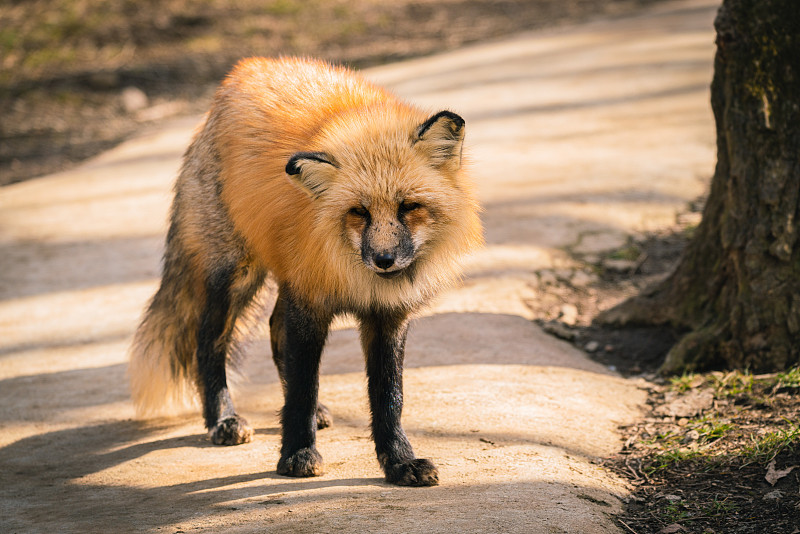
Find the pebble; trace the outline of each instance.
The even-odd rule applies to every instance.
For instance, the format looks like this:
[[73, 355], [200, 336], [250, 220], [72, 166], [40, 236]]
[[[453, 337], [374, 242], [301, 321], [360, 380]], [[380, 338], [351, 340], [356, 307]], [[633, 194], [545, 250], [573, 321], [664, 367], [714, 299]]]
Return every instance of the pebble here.
[[579, 312], [577, 306], [570, 304], [563, 304], [560, 309], [560, 317], [561, 321], [568, 325], [575, 325], [577, 321]]
[[585, 351], [589, 353], [593, 353], [597, 351], [599, 349], [600, 345], [597, 341], [589, 341], [584, 347]]
[[138, 111], [147, 107], [149, 102], [147, 95], [140, 89], [132, 86], [131, 86], [125, 88], [121, 93], [121, 97], [123, 109], [128, 113], [132, 113]]
[[687, 441], [696, 441], [700, 438], [700, 434], [696, 429], [692, 429], [684, 435]]

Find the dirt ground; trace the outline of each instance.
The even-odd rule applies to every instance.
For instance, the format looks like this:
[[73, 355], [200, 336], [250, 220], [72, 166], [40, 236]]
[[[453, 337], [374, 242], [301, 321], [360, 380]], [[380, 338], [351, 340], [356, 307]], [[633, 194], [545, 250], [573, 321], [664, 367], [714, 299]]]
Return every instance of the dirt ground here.
[[626, 501], [625, 510], [617, 519], [625, 528], [638, 532], [676, 532], [705, 534], [800, 533], [800, 434], [800, 371], [796, 368], [785, 373], [757, 375], [736, 371], [677, 377], [666, 383], [651, 385], [649, 396], [650, 413], [641, 421], [625, 429], [626, 442], [622, 450], [607, 460], [605, 465], [630, 480], [636, 489]]
[[624, 531], [639, 533], [800, 533], [800, 404], [800, 369], [795, 368], [779, 374], [754, 375], [745, 371], [716, 372], [668, 377], [660, 376], [657, 370], [680, 333], [667, 327], [637, 326], [610, 328], [595, 321], [599, 310], [620, 302], [667, 275], [677, 262], [702, 202], [692, 203], [673, 228], [629, 242], [623, 247], [606, 255], [591, 257], [588, 264], [580, 254], [577, 259], [590, 276], [576, 278], [546, 269], [536, 274], [547, 289], [545, 296], [529, 302], [542, 329], [588, 352], [592, 358], [627, 376], [646, 376], [648, 396], [645, 416], [635, 424], [621, 427], [626, 443], [617, 453], [605, 459], [602, 464], [630, 482], [635, 490], [624, 501], [624, 511], [614, 518]]
[[714, 159], [713, 127], [708, 102], [716, 1], [688, 0], [656, 6], [631, 16], [527, 34], [430, 57], [370, 69], [364, 74], [423, 106], [456, 109], [467, 119], [470, 158], [484, 210], [487, 247], [467, 260], [464, 284], [445, 294], [413, 324], [408, 342], [404, 423], [416, 452], [440, 465], [441, 486], [422, 489], [392, 487], [382, 481], [369, 436], [363, 372], [357, 333], [346, 320], [332, 333], [323, 360], [321, 395], [336, 423], [318, 435], [327, 470], [323, 477], [299, 480], [276, 476], [280, 389], [263, 334], [255, 336], [235, 400], [257, 431], [253, 443], [236, 447], [213, 447], [207, 442], [198, 413], [148, 421], [135, 420], [126, 385], [126, 350], [141, 310], [155, 288], [172, 182], [198, 116], [175, 120], [69, 171], [0, 188], [0, 419], [4, 431], [0, 439], [0, 529], [4, 532], [89, 532], [96, 531], [189, 532], [618, 532], [627, 530], [615, 520], [633, 494], [634, 484], [603, 463], [624, 447], [624, 430], [642, 422], [652, 385], [640, 379], [624, 377], [586, 356], [588, 337], [579, 348], [546, 333], [533, 321], [573, 318], [579, 324], [590, 310], [559, 294], [559, 279], [586, 289], [598, 310], [610, 304], [602, 294], [591, 295], [592, 266], [611, 260], [639, 263], [632, 249], [644, 236], [674, 227], [679, 213], [704, 192]]

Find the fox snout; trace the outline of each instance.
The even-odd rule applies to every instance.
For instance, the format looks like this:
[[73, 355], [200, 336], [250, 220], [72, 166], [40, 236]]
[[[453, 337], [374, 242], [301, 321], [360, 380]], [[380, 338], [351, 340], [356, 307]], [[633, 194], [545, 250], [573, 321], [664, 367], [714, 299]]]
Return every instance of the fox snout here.
[[362, 259], [365, 265], [372, 270], [378, 275], [384, 278], [393, 278], [400, 275], [414, 260], [414, 256], [413, 245], [407, 248], [401, 247], [407, 250], [392, 250], [374, 251], [366, 242], [362, 248]]
[[383, 229], [379, 227], [367, 227], [361, 241], [361, 257], [365, 265], [383, 278], [392, 278], [400, 275], [415, 259], [415, 248], [409, 231], [403, 224], [390, 224], [391, 230]]
[[410, 264], [413, 260], [413, 258], [409, 261], [399, 261], [394, 252], [380, 252], [376, 253], [372, 253], [370, 260], [363, 262], [381, 278], [390, 279], [400, 276]]

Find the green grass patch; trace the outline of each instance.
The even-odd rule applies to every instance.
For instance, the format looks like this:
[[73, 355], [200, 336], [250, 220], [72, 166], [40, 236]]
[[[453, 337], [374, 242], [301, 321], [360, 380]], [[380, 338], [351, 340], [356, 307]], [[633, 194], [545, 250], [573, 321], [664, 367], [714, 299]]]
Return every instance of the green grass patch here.
[[718, 440], [724, 437], [730, 432], [738, 429], [738, 427], [731, 423], [712, 419], [701, 422], [696, 429], [700, 435], [700, 443], [705, 444], [710, 443]]
[[715, 495], [712, 501], [703, 507], [702, 511], [705, 515], [713, 517], [718, 517], [727, 515], [736, 512], [740, 509], [740, 506], [726, 498], [721, 500]]
[[630, 244], [625, 246], [610, 253], [608, 257], [614, 260], [618, 260], [635, 261], [641, 256], [642, 252], [641, 248], [635, 244]]
[[646, 475], [652, 475], [662, 470], [668, 469], [684, 463], [698, 459], [702, 456], [702, 452], [685, 449], [673, 448], [675, 449], [667, 449], [665, 452], [655, 455], [649, 465], [645, 470]]
[[692, 373], [685, 373], [680, 376], [675, 376], [670, 378], [670, 384], [673, 390], [682, 393], [694, 388], [701, 386], [705, 383], [705, 379], [703, 375]]
[[691, 514], [687, 508], [686, 503], [682, 500], [677, 501], [668, 501], [661, 511], [661, 516], [666, 523], [682, 523], [691, 518]]
[[264, 6], [264, 9], [267, 13], [278, 16], [294, 15], [302, 11], [303, 7], [301, 2], [293, 0], [276, 0]]
[[783, 451], [786, 450], [796, 451], [800, 450], [800, 425], [787, 420], [788, 428], [768, 432], [762, 436], [751, 436], [751, 444], [745, 447], [741, 452], [741, 457], [751, 463], [766, 464]]
[[753, 430], [748, 417], [753, 409], [770, 410], [775, 402], [775, 393], [800, 387], [800, 368], [794, 367], [784, 372], [767, 375], [754, 375], [747, 371], [716, 372], [705, 374], [689, 373], [670, 378], [668, 390], [683, 395], [695, 389], [709, 389], [720, 404], [690, 420], [655, 426], [657, 431], [641, 441], [652, 451], [643, 466], [645, 474], [652, 475], [671, 469], [705, 472], [723, 466], [732, 467], [755, 464], [764, 466], [783, 451], [800, 451], [800, 424], [788, 418], [773, 418], [772, 423]]
[[777, 378], [777, 382], [776, 387], [785, 387], [800, 388], [800, 366], [797, 366], [787, 371], [782, 373], [778, 373]]
[[753, 389], [753, 383], [754, 379], [752, 374], [746, 371], [733, 371], [727, 374], [715, 373], [711, 374], [713, 388], [716, 398], [726, 398], [744, 395], [751, 396]]

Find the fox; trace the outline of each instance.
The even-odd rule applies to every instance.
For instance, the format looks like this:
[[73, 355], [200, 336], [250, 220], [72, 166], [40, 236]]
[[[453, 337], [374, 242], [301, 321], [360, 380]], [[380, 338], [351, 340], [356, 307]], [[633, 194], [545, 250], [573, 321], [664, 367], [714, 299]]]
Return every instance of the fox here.
[[235, 408], [228, 384], [228, 371], [234, 371], [243, 322], [260, 303], [258, 296], [269, 280], [277, 287], [277, 298], [269, 318], [270, 343], [285, 402], [280, 412], [281, 444], [277, 473], [295, 478], [322, 475], [324, 462], [316, 447], [316, 431], [332, 424], [331, 411], [318, 400], [320, 358], [333, 318], [343, 314], [356, 318], [365, 359], [372, 435], [379, 464], [388, 483], [407, 486], [438, 485], [438, 469], [430, 459], [417, 458], [401, 425], [403, 360], [409, 322], [423, 306], [462, 275], [462, 258], [484, 242], [475, 187], [463, 165], [464, 119], [451, 110], [430, 113], [409, 104], [348, 68], [313, 59], [289, 58], [251, 58], [240, 61], [221, 83], [186, 152], [174, 188], [159, 287], [146, 308], [130, 348], [129, 374], [132, 397], [139, 417], [155, 414], [188, 397], [199, 397], [210, 442], [217, 445], [235, 445], [252, 441], [253, 429]]

